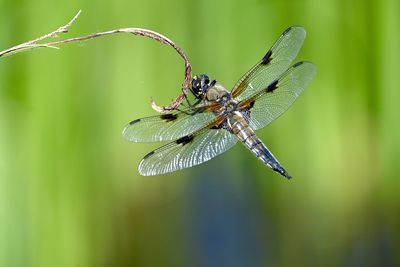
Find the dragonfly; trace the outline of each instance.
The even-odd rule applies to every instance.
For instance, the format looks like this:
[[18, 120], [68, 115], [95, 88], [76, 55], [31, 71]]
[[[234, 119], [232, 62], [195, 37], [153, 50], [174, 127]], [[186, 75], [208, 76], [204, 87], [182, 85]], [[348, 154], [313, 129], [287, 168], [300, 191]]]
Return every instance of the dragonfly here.
[[182, 109], [176, 109], [164, 114], [137, 119], [127, 124], [122, 133], [124, 138], [132, 142], [155, 142], [168, 141], [170, 142], [144, 156], [138, 167], [139, 173], [144, 176], [158, 175], [172, 172], [201, 164], [232, 148], [237, 142], [241, 142], [246, 147], [264, 164], [274, 171], [287, 178], [292, 178], [289, 174], [254, 132], [265, 127], [285, 112], [305, 89], [316, 74], [316, 67], [312, 62], [301, 61], [291, 65], [303, 44], [306, 34], [305, 28], [298, 26], [292, 26], [285, 30], [259, 62], [255, 65], [240, 78], [230, 92], [216, 80], [212, 80], [205, 74], [192, 77], [190, 90], [197, 101]]

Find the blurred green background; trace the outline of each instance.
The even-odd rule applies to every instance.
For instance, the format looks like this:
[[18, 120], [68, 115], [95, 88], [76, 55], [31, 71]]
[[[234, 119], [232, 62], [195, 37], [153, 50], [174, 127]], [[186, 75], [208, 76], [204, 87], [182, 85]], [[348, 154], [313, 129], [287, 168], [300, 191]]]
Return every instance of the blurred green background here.
[[95, 1], [0, 0], [0, 51], [63, 26], [80, 8], [84, 12], [65, 38], [122, 27], [140, 27], [152, 29], [169, 37], [185, 50], [192, 62], [195, 74], [207, 73], [230, 89], [241, 75], [260, 59], [284, 30], [291, 25], [303, 25], [309, 33], [297, 60], [310, 60], [318, 66], [318, 72], [311, 84], [286, 114], [258, 134], [294, 178], [287, 181], [264, 166], [242, 146], [238, 145], [228, 152], [200, 166], [163, 176], [140, 177], [136, 169], [142, 156], [160, 144], [136, 144], [127, 142], [120, 136], [124, 125], [131, 120], [154, 114], [149, 105], [150, 96], [164, 106], [179, 93], [183, 75], [183, 62], [172, 49], [149, 39], [127, 35], [115, 35], [81, 44], [65, 45], [59, 50], [44, 49], [23, 53], [0, 59], [0, 266], [175, 266], [400, 266], [400, 166], [397, 161], [400, 155], [400, 30], [400, 2], [396, 0], [342, 1], [251, 0], [247, 1]]

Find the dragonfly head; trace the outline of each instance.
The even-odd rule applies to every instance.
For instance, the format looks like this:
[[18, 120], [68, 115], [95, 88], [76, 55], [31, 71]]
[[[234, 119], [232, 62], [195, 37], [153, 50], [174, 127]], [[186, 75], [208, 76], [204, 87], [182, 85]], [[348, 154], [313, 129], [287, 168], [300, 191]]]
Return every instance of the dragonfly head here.
[[192, 88], [192, 92], [194, 93], [197, 98], [204, 98], [204, 97], [207, 92], [207, 90], [215, 84], [215, 81], [210, 81], [209, 77], [205, 74], [201, 74], [203, 75], [195, 76], [193, 77], [191, 83]]

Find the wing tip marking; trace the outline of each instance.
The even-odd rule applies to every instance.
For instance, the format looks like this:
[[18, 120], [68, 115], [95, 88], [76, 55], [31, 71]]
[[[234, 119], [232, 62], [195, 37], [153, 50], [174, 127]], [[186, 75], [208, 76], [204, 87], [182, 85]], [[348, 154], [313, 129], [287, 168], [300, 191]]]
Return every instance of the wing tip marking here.
[[302, 61], [295, 63], [293, 66], [293, 68], [296, 68], [304, 64], [306, 62], [303, 61]]
[[291, 26], [287, 28], [282, 34], [282, 35], [286, 35], [296, 26]]
[[129, 125], [133, 125], [141, 121], [141, 119], [138, 119], [134, 120], [130, 122], [129, 121]]
[[151, 153], [146, 154], [143, 158], [143, 160], [147, 159], [148, 158], [154, 154], [156, 152], [154, 151], [149, 152]]

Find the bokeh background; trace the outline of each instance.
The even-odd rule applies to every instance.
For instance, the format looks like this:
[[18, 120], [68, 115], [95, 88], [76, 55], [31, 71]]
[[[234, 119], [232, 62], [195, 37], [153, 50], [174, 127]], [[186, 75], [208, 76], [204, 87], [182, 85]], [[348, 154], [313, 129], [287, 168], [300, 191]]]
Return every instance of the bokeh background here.
[[273, 0], [227, 1], [99, 1], [0, 0], [0, 51], [48, 32], [64, 24], [80, 9], [84, 11], [65, 38], [122, 27], [144, 27], [165, 34], [185, 50], [192, 62], [195, 74], [207, 73], [229, 88], [254, 64], [261, 58], [285, 28], [291, 25], [304, 25], [309, 33], [297, 60], [310, 60], [318, 66], [318, 73], [309, 87], [287, 113], [258, 134], [295, 179], [287, 181], [264, 166], [242, 146], [238, 145], [228, 152], [203, 165], [163, 176], [140, 177], [136, 169], [141, 157], [160, 144], [136, 144], [127, 142], [120, 136], [124, 125], [132, 119], [155, 114], [149, 105], [150, 96], [164, 106], [179, 93], [183, 75], [183, 62], [172, 49], [149, 39], [127, 35], [115, 35], [81, 44], [66, 45], [59, 50], [44, 49], [23, 53], [0, 59], [0, 266], [135, 266], [139, 267], [170, 266], [230, 266], [400, 266], [400, 165], [400, 104], [400, 2], [396, 0], [342, 1], [338, 0], [316, 1]]

